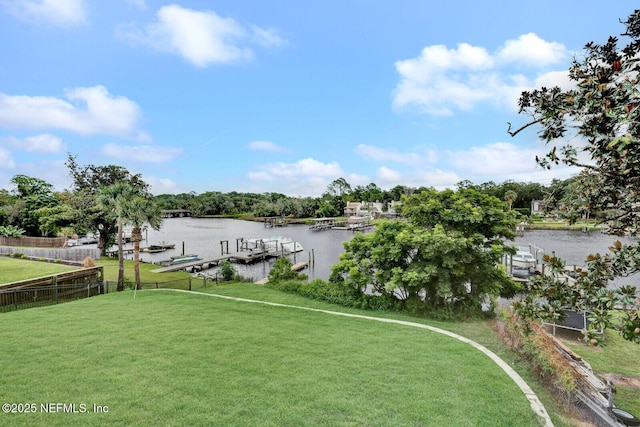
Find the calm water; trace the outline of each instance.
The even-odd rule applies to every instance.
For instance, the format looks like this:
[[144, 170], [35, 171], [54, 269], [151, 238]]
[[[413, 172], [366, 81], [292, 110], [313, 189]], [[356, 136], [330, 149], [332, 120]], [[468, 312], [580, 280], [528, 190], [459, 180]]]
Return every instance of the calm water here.
[[[184, 245], [184, 253], [193, 253], [204, 259], [218, 257], [222, 254], [221, 241], [227, 241], [230, 254], [237, 252], [237, 239], [266, 237], [280, 235], [291, 238], [303, 245], [304, 251], [288, 256], [293, 262], [314, 261], [313, 266], [303, 271], [312, 279], [317, 278], [328, 279], [332, 265], [339, 261], [339, 254], [344, 251], [343, 242], [351, 239], [354, 234], [345, 230], [310, 231], [308, 225], [289, 225], [284, 227], [268, 228], [261, 222], [245, 221], [229, 219], [195, 218], [173, 218], [164, 220], [162, 228], [158, 231], [150, 229], [146, 233], [148, 240], [143, 246], [165, 243], [176, 243], [175, 249], [155, 254], [140, 254], [143, 260], [152, 262], [167, 259], [172, 256], [181, 254]], [[233, 264], [240, 275], [258, 280], [268, 275], [269, 270], [275, 259], [250, 265]], [[223, 243], [223, 248], [227, 249], [227, 243]]]
[[[339, 254], [343, 252], [343, 242], [351, 239], [354, 234], [345, 230], [310, 231], [308, 225], [289, 225], [284, 227], [268, 228], [260, 222], [245, 221], [229, 219], [195, 218], [173, 218], [164, 220], [162, 229], [158, 231], [150, 229], [146, 233], [148, 240], [143, 246], [165, 243], [174, 243], [176, 248], [162, 253], [154, 254], [140, 254], [144, 261], [156, 262], [182, 253], [184, 244], [184, 253], [193, 253], [204, 259], [217, 257], [222, 254], [221, 241], [228, 241], [229, 252], [233, 253], [237, 252], [237, 239], [263, 237], [278, 235], [289, 237], [302, 244], [305, 250], [289, 257], [294, 262], [315, 260], [315, 266], [304, 271], [311, 278], [328, 279], [332, 265], [338, 262]], [[615, 237], [598, 232], [531, 230], [516, 238], [513, 244], [519, 246], [536, 245], [548, 253], [554, 252], [565, 260], [568, 265], [584, 265], [585, 258], [591, 253], [604, 253], [614, 240], [620, 240], [624, 243], [636, 243], [637, 239]], [[251, 265], [235, 264], [236, 269], [241, 275], [257, 280], [267, 276], [270, 267], [274, 260], [261, 262]]]
[[561, 231], [539, 230], [525, 231], [524, 236], [518, 236], [515, 241], [515, 246], [525, 246], [533, 244], [543, 249], [545, 253], [551, 253], [555, 251], [556, 255], [564, 259], [567, 265], [573, 265], [584, 266], [587, 255], [598, 253], [602, 254], [608, 251], [608, 247], [612, 245], [615, 240], [619, 240], [623, 243], [635, 243], [639, 240], [635, 238], [614, 236], [596, 232], [585, 233], [581, 231]]

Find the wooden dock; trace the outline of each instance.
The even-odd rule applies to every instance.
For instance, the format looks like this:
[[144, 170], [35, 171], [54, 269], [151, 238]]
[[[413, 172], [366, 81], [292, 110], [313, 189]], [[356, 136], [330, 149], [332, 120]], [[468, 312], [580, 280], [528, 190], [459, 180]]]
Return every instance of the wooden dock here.
[[[255, 253], [255, 252], [248, 251], [246, 252], [240, 252], [232, 254], [228, 254], [215, 258], [197, 260], [177, 263], [152, 270], [153, 273], [160, 273], [199, 268], [202, 270], [217, 266], [221, 261], [228, 260], [232, 262], [239, 262], [247, 264], [264, 260], [270, 258], [283, 256], [281, 251]], [[284, 255], [289, 255], [285, 251]]]
[[367, 218], [357, 217], [353, 217], [343, 221], [339, 221], [333, 218], [320, 218], [314, 219], [315, 223], [309, 227], [309, 230], [314, 231], [334, 230], [361, 231], [374, 227], [374, 224]]
[[281, 216], [277, 216], [275, 217], [264, 217], [264, 226], [269, 228], [287, 226], [288, 224], [288, 219], [285, 217]]
[[[175, 244], [162, 244], [160, 245], [153, 245], [146, 247], [140, 247], [139, 249], [140, 253], [156, 253], [163, 252], [167, 250], [175, 248]], [[107, 255], [114, 257], [118, 255], [118, 249], [107, 251]], [[131, 254], [134, 252], [134, 248], [123, 248], [123, 254]]]
[[320, 218], [314, 219], [315, 223], [309, 227], [309, 230], [314, 231], [321, 231], [333, 228], [335, 225], [335, 220], [332, 218], [328, 218], [324, 217], [326, 218]]
[[177, 271], [190, 268], [198, 268], [205, 269], [205, 265], [207, 265], [206, 268], [210, 268], [215, 265], [218, 265], [222, 260], [230, 259], [231, 255], [225, 255], [220, 257], [211, 259], [190, 261], [188, 262], [175, 263], [175, 264], [163, 267], [156, 269], [150, 271], [153, 273], [161, 273]]

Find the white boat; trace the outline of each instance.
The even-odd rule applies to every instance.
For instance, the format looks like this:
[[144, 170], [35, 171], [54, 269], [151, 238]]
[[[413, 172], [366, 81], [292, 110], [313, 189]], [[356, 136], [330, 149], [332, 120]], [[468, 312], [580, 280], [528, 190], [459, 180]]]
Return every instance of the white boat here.
[[519, 250], [516, 254], [512, 256], [512, 264], [513, 268], [520, 269], [535, 269], [537, 266], [537, 261], [535, 257], [531, 253], [527, 251]]
[[283, 251], [286, 253], [300, 252], [304, 250], [303, 246], [299, 243], [288, 237], [280, 236], [270, 236], [272, 237], [260, 238], [251, 238], [243, 240], [243, 249], [247, 250], [262, 249], [266, 252], [278, 252]]

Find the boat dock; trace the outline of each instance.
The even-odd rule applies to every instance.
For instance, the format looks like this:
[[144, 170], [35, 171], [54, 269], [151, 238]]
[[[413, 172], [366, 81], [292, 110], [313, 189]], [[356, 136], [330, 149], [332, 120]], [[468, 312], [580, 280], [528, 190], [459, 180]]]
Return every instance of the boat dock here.
[[287, 226], [288, 224], [288, 219], [285, 217], [281, 216], [277, 216], [275, 217], [264, 217], [264, 226], [269, 228]]
[[156, 269], [150, 271], [153, 273], [162, 273], [183, 270], [190, 268], [194, 269], [195, 268], [206, 269], [218, 265], [221, 261], [229, 259], [231, 255], [225, 255], [220, 257], [211, 259], [201, 260], [203, 259], [197, 260], [177, 263]]
[[[147, 247], [140, 247], [140, 253], [157, 253], [166, 251], [166, 250], [175, 248], [175, 244], [163, 244], [159, 245], [151, 245]], [[118, 255], [118, 249], [107, 251], [107, 255], [114, 257]], [[134, 248], [123, 248], [123, 254], [131, 254], [134, 252]]]
[[321, 231], [333, 228], [335, 225], [335, 220], [332, 218], [318, 218], [314, 220], [315, 224], [312, 225], [308, 228], [313, 231]]
[[290, 254], [285, 251], [262, 251], [260, 252], [250, 251], [226, 254], [216, 258], [204, 259], [182, 262], [178, 262], [156, 269], [150, 271], [154, 273], [160, 273], [191, 269], [194, 270], [198, 269], [203, 270], [211, 268], [218, 265], [221, 261], [228, 260], [232, 262], [239, 262], [247, 264], [264, 260], [270, 258], [277, 257]]
[[309, 227], [309, 230], [314, 231], [335, 230], [362, 231], [373, 227], [374, 225], [369, 218], [361, 217], [350, 217], [345, 220], [339, 221], [333, 218], [328, 218], [320, 218], [314, 219], [315, 223]]

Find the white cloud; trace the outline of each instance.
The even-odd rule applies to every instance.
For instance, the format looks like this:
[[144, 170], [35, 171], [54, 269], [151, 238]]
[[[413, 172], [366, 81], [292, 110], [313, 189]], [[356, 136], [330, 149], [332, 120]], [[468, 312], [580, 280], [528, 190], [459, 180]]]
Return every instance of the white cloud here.
[[61, 138], [48, 134], [34, 135], [36, 136], [27, 137], [21, 140], [14, 140], [14, 146], [21, 149], [32, 152], [47, 153], [57, 153], [64, 152], [66, 147]]
[[249, 143], [249, 147], [251, 150], [260, 151], [283, 152], [287, 151], [286, 147], [279, 146], [269, 141], [254, 141]]
[[263, 188], [270, 188], [272, 183], [276, 182], [283, 192], [290, 194], [313, 195], [317, 196], [325, 191], [330, 182], [340, 177], [346, 176], [340, 166], [337, 162], [323, 163], [311, 158], [306, 158], [294, 163], [286, 163], [280, 162], [267, 164], [259, 166], [257, 170], [254, 170], [248, 173], [248, 178], [253, 182], [257, 183]]
[[146, 8], [146, 1], [144, 0], [126, 0], [126, 2], [132, 6], [139, 8], [141, 10], [145, 10]]
[[341, 175], [342, 171], [338, 163], [334, 162], [328, 163], [323, 163], [313, 159], [307, 158], [294, 163], [284, 163], [280, 162], [267, 164], [261, 167], [259, 171], [249, 173], [249, 179], [267, 180], [271, 181], [283, 179], [295, 179], [307, 177], [320, 177], [324, 178], [331, 177], [337, 177]]
[[184, 151], [181, 149], [161, 147], [152, 145], [145, 145], [125, 146], [114, 144], [107, 144], [102, 147], [101, 154], [119, 159], [126, 159], [143, 163], [163, 163], [172, 160]]
[[464, 171], [466, 175], [491, 175], [496, 173], [505, 174], [510, 174], [531, 171], [535, 166], [535, 157], [538, 151], [531, 149], [525, 149], [510, 143], [499, 142], [481, 146], [475, 146], [463, 151], [457, 151], [449, 153], [450, 161], [453, 166], [458, 170]]
[[430, 167], [399, 171], [383, 166], [377, 169], [376, 182], [382, 189], [389, 189], [399, 185], [417, 188], [420, 187], [433, 187], [438, 189], [451, 188], [457, 183], [461, 181], [459, 175], [454, 171], [448, 171]]
[[569, 74], [567, 70], [564, 71], [556, 71], [545, 73], [537, 77], [533, 85], [535, 87], [552, 87], [557, 86], [564, 90], [575, 89], [576, 83], [570, 79]]
[[0, 147], [0, 168], [7, 169], [11, 169], [15, 168], [16, 164], [12, 157], [10, 152]]
[[144, 180], [150, 187], [150, 192], [155, 195], [164, 194], [175, 194], [186, 191], [179, 188], [179, 187], [173, 180], [165, 178], [160, 178], [144, 176]]
[[[378, 169], [377, 174], [377, 179], [380, 185], [389, 185], [392, 183], [400, 182], [403, 178], [401, 173], [384, 166], [383, 166]], [[390, 185], [393, 186], [395, 185]]]
[[498, 181], [513, 180], [519, 182], [549, 182], [554, 178], [565, 179], [578, 173], [579, 169], [575, 167], [569, 167], [565, 165], [559, 165], [549, 170], [541, 168], [535, 161], [536, 156], [542, 157], [551, 148], [543, 145], [526, 148], [509, 143], [498, 142], [481, 146], [475, 146], [468, 149], [451, 152], [446, 154], [452, 167], [467, 179], [476, 182], [485, 182], [491, 180]]
[[356, 153], [363, 157], [378, 161], [387, 161], [412, 165], [418, 165], [426, 163], [433, 163], [437, 161], [437, 156], [434, 150], [430, 150], [423, 154], [408, 152], [410, 153], [403, 153], [399, 152], [394, 148], [389, 149], [372, 146], [364, 144], [359, 144], [355, 149]]
[[276, 29], [270, 28], [263, 28], [253, 25], [251, 28], [253, 36], [253, 40], [257, 43], [265, 47], [276, 47], [281, 46], [287, 43], [285, 39], [279, 35]]
[[119, 31], [120, 35], [128, 39], [139, 42], [157, 50], [178, 54], [191, 63], [199, 67], [204, 67], [216, 63], [231, 63], [251, 59], [254, 51], [248, 46], [252, 40], [264, 46], [275, 46], [283, 44], [284, 40], [272, 29], [265, 29], [257, 26], [245, 27], [233, 19], [221, 17], [213, 11], [199, 11], [188, 9], [174, 4], [161, 7], [157, 12], [156, 21], [149, 24], [142, 30], [135, 26], [121, 27]]
[[143, 140], [149, 140], [148, 136], [136, 128], [141, 115], [140, 109], [136, 103], [124, 97], [117, 97], [109, 94], [106, 88], [102, 86], [80, 87], [65, 91], [66, 100], [52, 97], [0, 94], [0, 125], [10, 128], [27, 129], [45, 129], [49, 128], [66, 130], [84, 135], [101, 134], [115, 135]]
[[548, 42], [542, 39], [534, 33], [529, 33], [520, 36], [518, 39], [506, 41], [504, 46], [497, 54], [497, 58], [502, 62], [527, 64], [528, 65], [534, 65], [540, 67], [557, 63], [566, 59], [567, 53], [566, 48], [562, 44], [555, 42]]
[[[530, 32], [514, 40], [510, 40], [494, 55], [489, 54], [486, 49], [463, 43], [458, 45], [456, 49], [449, 49], [441, 45], [428, 46], [422, 49], [420, 56], [395, 62], [395, 66], [400, 78], [393, 94], [392, 107], [397, 111], [413, 107], [424, 113], [435, 116], [444, 116], [453, 114], [457, 110], [471, 110], [481, 103], [486, 102], [499, 106], [515, 109], [521, 92], [534, 87], [535, 75], [527, 76], [518, 71], [518, 67], [524, 64], [537, 67], [538, 72], [543, 73], [542, 68], [566, 60], [567, 52], [564, 46], [558, 43], [547, 42]], [[561, 73], [548, 72], [539, 77], [567, 82]], [[535, 73], [536, 68], [529, 67], [529, 71]]]
[[86, 14], [85, 0], [0, 0], [0, 4], [8, 9], [12, 14], [20, 19], [30, 22], [38, 23], [43, 22], [55, 25], [77, 25], [85, 23], [87, 19]]

